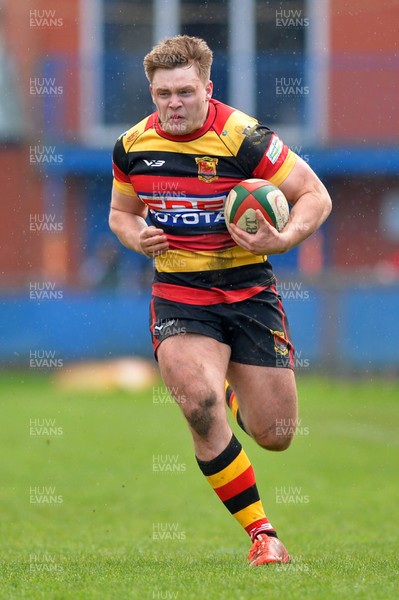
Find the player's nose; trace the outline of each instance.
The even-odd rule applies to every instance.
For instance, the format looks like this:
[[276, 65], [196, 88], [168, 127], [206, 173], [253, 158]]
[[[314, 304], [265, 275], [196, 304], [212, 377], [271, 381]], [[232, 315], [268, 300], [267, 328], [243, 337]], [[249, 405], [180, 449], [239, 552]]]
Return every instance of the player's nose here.
[[175, 109], [182, 105], [181, 101], [178, 95], [177, 94], [173, 94], [170, 98], [169, 105], [170, 108], [174, 110]]

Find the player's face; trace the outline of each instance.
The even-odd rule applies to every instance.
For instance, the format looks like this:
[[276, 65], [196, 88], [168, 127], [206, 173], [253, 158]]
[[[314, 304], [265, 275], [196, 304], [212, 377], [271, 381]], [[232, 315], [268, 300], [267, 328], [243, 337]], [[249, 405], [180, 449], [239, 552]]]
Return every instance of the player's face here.
[[200, 128], [204, 123], [207, 117], [209, 101], [212, 94], [212, 81], [205, 83], [199, 78], [195, 65], [189, 67], [179, 67], [172, 69], [166, 69], [160, 68], [155, 71], [150, 88], [153, 101], [157, 108], [162, 129], [166, 132], [173, 135], [186, 135]]

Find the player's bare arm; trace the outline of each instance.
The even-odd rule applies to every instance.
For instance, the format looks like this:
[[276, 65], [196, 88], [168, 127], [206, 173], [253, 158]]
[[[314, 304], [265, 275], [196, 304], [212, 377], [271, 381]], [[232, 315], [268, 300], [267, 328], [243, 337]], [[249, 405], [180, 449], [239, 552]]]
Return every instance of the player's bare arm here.
[[305, 161], [298, 156], [296, 163], [291, 172], [279, 187], [282, 191], [292, 206], [289, 222], [281, 233], [268, 223], [260, 211], [256, 212], [259, 228], [256, 234], [250, 234], [240, 229], [232, 223], [228, 226], [230, 233], [237, 244], [254, 254], [277, 254], [286, 252], [303, 241], [319, 228], [331, 212], [332, 202], [327, 190], [321, 181]]
[[150, 257], [157, 256], [167, 251], [169, 246], [166, 236], [162, 230], [152, 226], [148, 226], [145, 220], [147, 213], [147, 208], [138, 197], [130, 196], [124, 194], [117, 190], [114, 185], [112, 192], [111, 208], [109, 218], [109, 224], [111, 229], [115, 234], [123, 245], [132, 250]]

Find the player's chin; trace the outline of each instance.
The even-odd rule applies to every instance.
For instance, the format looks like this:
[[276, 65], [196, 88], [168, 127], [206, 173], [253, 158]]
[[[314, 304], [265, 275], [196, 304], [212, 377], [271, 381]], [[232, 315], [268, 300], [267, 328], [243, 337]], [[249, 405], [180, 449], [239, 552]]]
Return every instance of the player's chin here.
[[174, 135], [185, 135], [189, 133], [189, 129], [187, 121], [184, 119], [172, 119], [167, 122], [167, 127], [166, 129], [169, 134]]

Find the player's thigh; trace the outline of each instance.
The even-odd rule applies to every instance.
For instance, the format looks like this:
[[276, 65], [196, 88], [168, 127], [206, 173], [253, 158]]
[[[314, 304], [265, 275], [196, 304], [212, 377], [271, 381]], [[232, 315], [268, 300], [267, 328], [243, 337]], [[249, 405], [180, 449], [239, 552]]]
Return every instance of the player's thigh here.
[[173, 335], [163, 340], [159, 346], [157, 354], [162, 377], [171, 394], [179, 404], [188, 424], [193, 437], [196, 456], [202, 460], [211, 460], [217, 456], [227, 447], [232, 434], [228, 421], [226, 413], [224, 384], [230, 355], [230, 347], [210, 337], [194, 333], [187, 333], [183, 335]]
[[279, 450], [288, 447], [294, 433], [297, 419], [297, 390], [294, 372], [291, 368], [257, 366], [231, 362], [228, 371], [228, 379], [237, 396], [241, 418], [247, 430], [259, 444], [267, 448]]
[[224, 402], [224, 384], [230, 356], [230, 350], [229, 346], [205, 335], [193, 333], [184, 334], [171, 336], [162, 341], [157, 351], [157, 356], [161, 375], [165, 384], [178, 403], [181, 404], [183, 411], [186, 405], [191, 405], [211, 396], [216, 396], [219, 402]]

